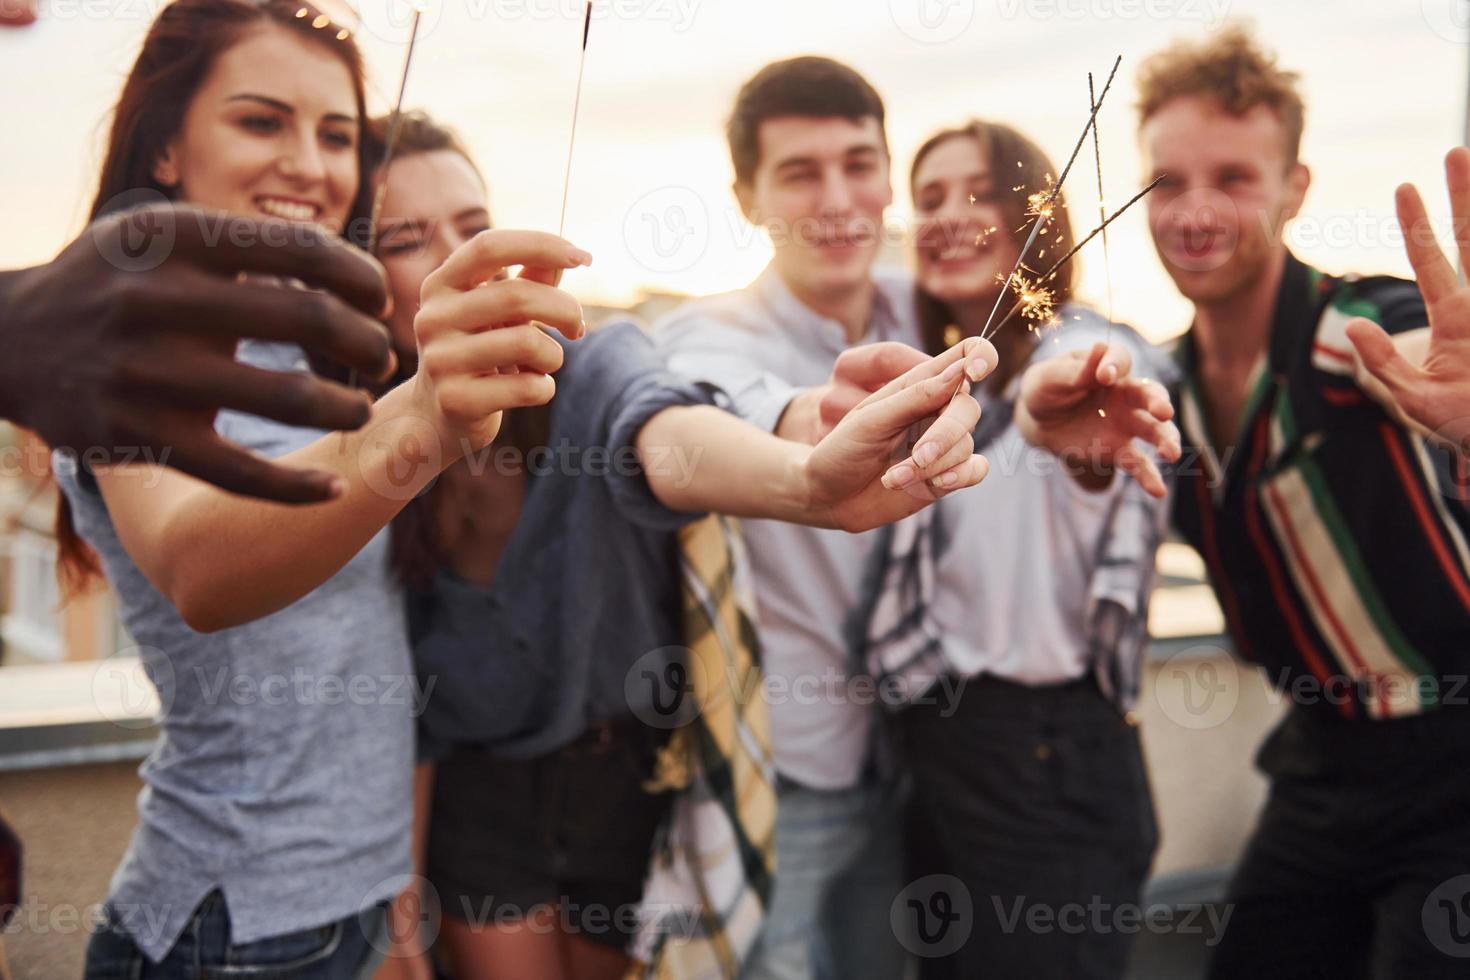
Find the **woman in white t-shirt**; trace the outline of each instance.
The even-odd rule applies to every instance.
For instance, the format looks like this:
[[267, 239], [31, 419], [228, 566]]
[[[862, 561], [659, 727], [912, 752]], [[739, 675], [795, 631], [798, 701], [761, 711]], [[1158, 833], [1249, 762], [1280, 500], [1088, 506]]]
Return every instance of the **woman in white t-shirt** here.
[[[950, 956], [927, 958], [924, 976], [995, 976], [1122, 977], [1131, 937], [1110, 926], [1114, 909], [1136, 906], [1156, 845], [1154, 813], [1139, 740], [1129, 709], [1136, 693], [1153, 556], [1164, 521], [1163, 504], [1122, 474], [1079, 463], [1075, 467], [1027, 443], [1012, 420], [1013, 399], [1027, 365], [1054, 355], [1078, 356], [1103, 340], [1129, 349], [1139, 376], [1158, 378], [1167, 368], [1137, 335], [1072, 301], [1073, 265], [1041, 284], [1052, 293], [994, 335], [1001, 366], [976, 394], [985, 411], [976, 437], [992, 468], [979, 489], [893, 532], [863, 629], [867, 664], [877, 674], [903, 674], [911, 702], [892, 717], [899, 762], [914, 776], [912, 877], [947, 873], [964, 884], [975, 912], [969, 940]], [[919, 150], [910, 179], [917, 217], [916, 260], [921, 330], [932, 350], [982, 332], [998, 301], [1001, 320], [1017, 298], [1000, 294], [1056, 172], [1033, 142], [1007, 126], [976, 122], [937, 134]], [[1064, 200], [1058, 197], [1025, 265], [1032, 285], [1074, 242]], [[1037, 930], [1025, 927], [1034, 905], [1068, 928]]]

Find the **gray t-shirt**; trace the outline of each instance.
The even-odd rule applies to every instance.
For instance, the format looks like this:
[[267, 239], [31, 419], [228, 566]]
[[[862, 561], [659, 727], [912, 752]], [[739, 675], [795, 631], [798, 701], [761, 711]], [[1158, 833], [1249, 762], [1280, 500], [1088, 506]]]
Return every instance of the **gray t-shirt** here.
[[[332, 579], [288, 608], [246, 625], [204, 636], [189, 629], [167, 599], [153, 588], [123, 548], [94, 480], [58, 454], [57, 473], [81, 536], [98, 552], [146, 671], [158, 690], [163, 707], [158, 744], [140, 769], [139, 825], [110, 887], [109, 902], [138, 946], [156, 962], [171, 949], [198, 903], [215, 888], [225, 893], [235, 943], [247, 943], [335, 922], [395, 895], [411, 870], [410, 833], [416, 682], [410, 659], [402, 597], [389, 565], [388, 534], [382, 532]], [[222, 435], [268, 457], [282, 456], [324, 435], [226, 411], [216, 425]], [[306, 370], [305, 357], [295, 345], [246, 342], [238, 359], [275, 370]]]

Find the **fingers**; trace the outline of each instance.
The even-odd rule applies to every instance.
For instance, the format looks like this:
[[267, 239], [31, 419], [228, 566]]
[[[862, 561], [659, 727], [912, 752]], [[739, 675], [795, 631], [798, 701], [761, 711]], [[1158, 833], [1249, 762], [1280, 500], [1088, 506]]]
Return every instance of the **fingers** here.
[[901, 489], [923, 480], [930, 480], [944, 473], [972, 454], [974, 448], [973, 433], [981, 414], [980, 405], [967, 393], [964, 397], [951, 398], [942, 415], [931, 424], [916, 445], [910, 457], [890, 468], [883, 478], [883, 485], [891, 489]]
[[1446, 176], [1453, 216], [1454, 231], [1462, 268], [1470, 269], [1470, 150], [1462, 145], [1449, 151], [1445, 163]]
[[560, 344], [538, 327], [526, 324], [472, 334], [454, 334], [445, 336], [423, 350], [422, 366], [437, 383], [444, 384], [456, 378], [522, 371], [534, 374], [549, 375], [560, 369], [564, 361], [564, 352]]
[[978, 338], [968, 338], [939, 355], [924, 361], [884, 386], [864, 401], [863, 406], [885, 399], [896, 393], [926, 385], [938, 377], [947, 376], [951, 378], [951, 396], [962, 377], [971, 382], [977, 382], [988, 376], [999, 363], [998, 353], [989, 341]]
[[[878, 392], [866, 399], [860, 409], [866, 413], [865, 420], [878, 433], [886, 437], [899, 435], [913, 425], [942, 412], [950, 400], [958, 401], [956, 388], [964, 378], [965, 364], [957, 360], [936, 377], [931, 377], [892, 393]], [[914, 370], [931, 370], [930, 364]]]
[[1118, 386], [1115, 390], [1122, 394], [1129, 407], [1147, 412], [1159, 421], [1171, 421], [1175, 415], [1175, 410], [1167, 389], [1159, 382], [1127, 379], [1123, 385]]
[[1142, 410], [1134, 410], [1127, 413], [1121, 421], [1126, 433], [1155, 447], [1167, 462], [1177, 462], [1182, 454], [1181, 441], [1179, 431], [1172, 423], [1159, 421], [1149, 412]]
[[517, 265], [543, 271], [538, 273], [544, 280], [547, 270], [561, 270], [590, 265], [591, 256], [558, 236], [540, 232], [494, 229], [481, 233], [455, 251], [444, 264], [426, 279], [422, 290], [425, 304], [431, 296], [445, 290], [468, 290], [492, 280], [506, 268]]
[[232, 338], [242, 337], [296, 343], [308, 351], [376, 380], [388, 377], [395, 366], [390, 335], [382, 323], [360, 312], [331, 293], [260, 283], [222, 283], [198, 274], [178, 279], [178, 288], [161, 295], [146, 297], [132, 313], [133, 318], [199, 332], [207, 331]]
[[989, 472], [989, 462], [984, 456], [973, 455], [958, 461], [956, 465], [925, 482], [910, 489], [909, 493], [922, 492], [928, 499], [937, 500], [956, 492], [976, 486], [985, 479]]
[[1119, 450], [1115, 456], [1114, 464], [1125, 473], [1137, 481], [1150, 496], [1161, 499], [1166, 496], [1167, 490], [1158, 467], [1147, 453], [1130, 444]]
[[471, 333], [514, 324], [525, 324], [534, 321], [551, 326], [570, 339], [580, 338], [583, 328], [583, 312], [580, 303], [568, 293], [540, 282], [519, 278], [495, 282], [470, 291], [442, 291], [426, 301], [414, 323], [421, 342], [447, 332]]
[[1417, 281], [1426, 303], [1432, 305], [1439, 299], [1452, 293], [1458, 286], [1456, 274], [1437, 242], [1423, 202], [1416, 188], [1408, 183], [1397, 188], [1395, 199], [1399, 223], [1404, 236], [1406, 252], [1415, 272]]
[[1099, 342], [1083, 357], [1081, 370], [1077, 373], [1076, 386], [1081, 388], [1110, 387], [1129, 375], [1132, 369], [1132, 358], [1128, 350], [1123, 346]]
[[548, 404], [554, 396], [556, 389], [554, 378], [544, 374], [521, 373], [476, 378], [459, 377], [448, 380], [438, 387], [438, 398], [440, 409], [448, 419], [462, 426], [470, 425], [506, 410]]
[[177, 430], [166, 443], [171, 449], [167, 459], [169, 466], [232, 493], [289, 504], [310, 504], [331, 500], [341, 495], [342, 485], [339, 477], [325, 471], [292, 469], [254, 455], [220, 437], [211, 430], [191, 428]]
[[163, 398], [184, 407], [206, 410], [231, 409], [276, 420], [289, 425], [324, 430], [355, 430], [367, 423], [371, 414], [371, 402], [366, 393], [333, 383], [310, 373], [285, 373], [265, 370], [233, 361], [207, 359], [200, 356], [170, 363], [171, 376], [159, 376], [149, 387], [150, 398]]
[[317, 225], [271, 220], [262, 221], [176, 204], [147, 217], [174, 223], [175, 252], [221, 275], [232, 277], [242, 271], [298, 279], [312, 287], [329, 291], [357, 310], [374, 317], [384, 314], [388, 301], [386, 273], [376, 259]]
[[35, 0], [0, 0], [0, 27], [22, 27], [34, 23], [36, 19], [36, 7]]
[[1365, 369], [1387, 387], [1401, 401], [1418, 393], [1421, 386], [1422, 371], [1410, 362], [1401, 354], [1391, 338], [1381, 326], [1365, 318], [1355, 318], [1346, 325], [1347, 336], [1357, 351]]
[[880, 342], [846, 349], [839, 356], [833, 368], [832, 377], [837, 387], [850, 386], [868, 393], [876, 392], [892, 381], [929, 360], [924, 352], [905, 344], [894, 342]]

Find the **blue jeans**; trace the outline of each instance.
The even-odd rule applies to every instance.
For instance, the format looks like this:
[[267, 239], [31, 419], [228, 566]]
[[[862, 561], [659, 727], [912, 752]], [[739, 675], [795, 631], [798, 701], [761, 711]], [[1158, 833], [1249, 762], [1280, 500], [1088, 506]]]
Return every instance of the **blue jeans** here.
[[386, 904], [324, 926], [246, 944], [232, 944], [229, 915], [222, 895], [216, 890], [203, 901], [168, 954], [159, 964], [152, 964], [121, 927], [119, 919], [109, 907], [105, 924], [94, 934], [87, 948], [85, 980], [294, 980], [354, 980], [371, 976], [389, 947]]
[[779, 778], [776, 833], [777, 865], [773, 898], [758, 942], [741, 974], [742, 980], [888, 980], [903, 977], [907, 956], [890, 923], [890, 907], [903, 887], [903, 792], [891, 783], [872, 783], [834, 791], [816, 790]]

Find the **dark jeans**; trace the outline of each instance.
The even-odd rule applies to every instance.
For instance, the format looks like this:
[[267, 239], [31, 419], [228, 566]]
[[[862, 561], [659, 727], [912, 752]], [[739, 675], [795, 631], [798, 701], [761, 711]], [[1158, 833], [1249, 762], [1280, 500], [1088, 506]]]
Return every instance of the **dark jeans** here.
[[967, 941], [952, 955], [925, 959], [921, 975], [1002, 980], [1116, 980], [1124, 975], [1134, 935], [1109, 927], [1115, 909], [1136, 907], [1157, 843], [1157, 827], [1138, 734], [1089, 681], [1049, 687], [1031, 687], [982, 677], [966, 684], [956, 704], [919, 705], [896, 716], [897, 745], [915, 786], [911, 833], [913, 877], [942, 873], [958, 878], [968, 892], [973, 926]]
[[1428, 980], [1470, 977], [1470, 710], [1446, 709], [1426, 717], [1379, 722], [1344, 723], [1295, 709], [1263, 746], [1257, 763], [1273, 779], [1268, 803], [1232, 884], [1227, 904], [1232, 914], [1209, 971], [1213, 980], [1331, 978], [1335, 980]]
[[87, 949], [85, 980], [204, 980], [208, 978], [244, 980], [351, 980], [369, 975], [389, 948], [385, 904], [325, 926], [242, 945], [232, 944], [229, 914], [222, 895], [214, 891], [201, 904], [162, 963], [152, 964], [124, 931], [117, 915], [109, 907], [106, 924], [94, 934]]

